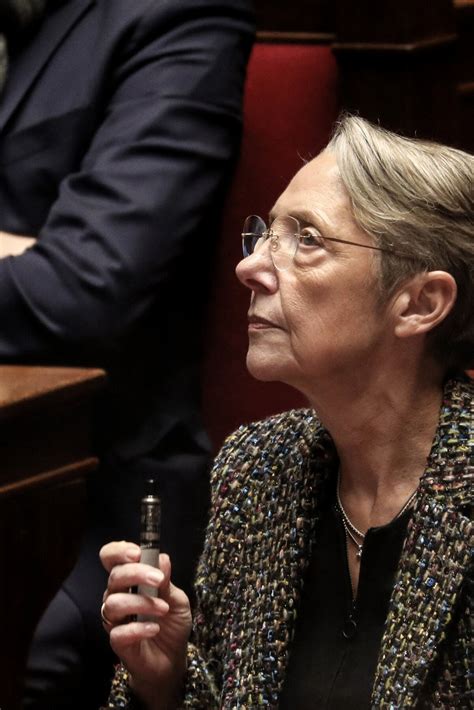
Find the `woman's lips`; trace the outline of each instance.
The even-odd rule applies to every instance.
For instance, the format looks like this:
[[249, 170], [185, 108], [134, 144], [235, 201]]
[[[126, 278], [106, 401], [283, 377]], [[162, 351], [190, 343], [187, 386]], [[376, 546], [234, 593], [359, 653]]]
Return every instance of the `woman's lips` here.
[[263, 330], [271, 328], [279, 328], [279, 326], [265, 318], [260, 317], [255, 315], [249, 315], [248, 320], [248, 326], [249, 330]]

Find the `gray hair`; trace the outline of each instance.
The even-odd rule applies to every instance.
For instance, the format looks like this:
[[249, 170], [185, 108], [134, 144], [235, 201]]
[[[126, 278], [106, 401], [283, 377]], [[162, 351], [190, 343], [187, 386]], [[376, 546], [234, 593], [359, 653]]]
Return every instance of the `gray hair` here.
[[381, 255], [381, 297], [385, 302], [408, 277], [422, 271], [441, 270], [448, 272], [454, 277], [458, 290], [456, 302], [450, 314], [430, 335], [434, 354], [445, 364], [447, 370], [463, 370], [474, 366], [474, 248], [473, 191], [474, 157], [460, 150], [436, 143], [403, 137], [374, 125], [359, 117], [345, 115], [339, 121], [328, 148], [335, 155], [343, 182], [349, 194], [356, 223], [371, 236], [378, 246], [393, 245], [394, 250], [407, 255], [405, 259], [385, 251]]

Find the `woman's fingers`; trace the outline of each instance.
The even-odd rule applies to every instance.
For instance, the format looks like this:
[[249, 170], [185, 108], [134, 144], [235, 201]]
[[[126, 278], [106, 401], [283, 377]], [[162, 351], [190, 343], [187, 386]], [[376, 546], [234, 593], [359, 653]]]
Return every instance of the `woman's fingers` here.
[[[105, 567], [110, 569], [107, 588], [103, 596], [103, 604], [100, 612], [106, 626], [110, 627], [121, 624], [127, 624], [133, 616], [141, 614], [149, 616], [164, 616], [169, 610], [169, 604], [164, 598], [169, 596], [171, 567], [168, 555], [160, 555], [160, 563], [165, 571], [139, 562], [124, 562], [128, 558], [139, 558], [140, 548], [124, 541], [110, 543], [101, 549], [101, 558]], [[159, 596], [153, 597], [141, 594], [130, 594], [129, 589], [139, 585], [155, 587], [159, 590]]]
[[163, 579], [160, 585], [160, 593], [165, 597], [169, 596], [171, 573], [171, 564], [169, 556], [163, 553], [159, 557], [159, 564], [160, 570], [163, 575]]
[[169, 556], [166, 554], [160, 554], [160, 569], [164, 575], [164, 579], [160, 585], [160, 589], [159, 593], [162, 598], [167, 600], [172, 608], [184, 608], [189, 606], [189, 601], [184, 591], [174, 585], [171, 581], [171, 562]]
[[138, 585], [145, 585], [157, 587], [160, 591], [160, 595], [165, 597], [169, 595], [171, 568], [170, 560], [168, 554], [161, 554], [159, 560], [159, 569], [139, 562], [140, 554], [140, 548], [132, 543], [123, 541], [106, 544], [101, 550], [100, 555], [103, 565], [109, 572], [108, 586], [103, 598], [111, 594], [125, 590]]
[[169, 612], [169, 604], [164, 600], [143, 595], [123, 593], [117, 593], [106, 597], [102, 609], [103, 617], [113, 626], [129, 622], [131, 616], [142, 614], [149, 616], [163, 617]]
[[100, 551], [100, 558], [105, 569], [109, 572], [116, 566], [130, 562], [139, 562], [141, 551], [139, 546], [133, 543], [125, 541], [121, 541], [119, 542], [112, 542], [103, 546]]
[[115, 566], [111, 571], [109, 576], [107, 588], [108, 594], [119, 592], [138, 585], [145, 585], [160, 588], [164, 579], [164, 575], [162, 571], [149, 565], [138, 563], [129, 563]]
[[141, 641], [146, 639], [150, 639], [156, 636], [160, 630], [159, 624], [152, 622], [130, 622], [130, 623], [113, 627], [110, 631], [110, 644], [116, 655], [123, 659], [125, 658], [128, 651], [129, 651]]

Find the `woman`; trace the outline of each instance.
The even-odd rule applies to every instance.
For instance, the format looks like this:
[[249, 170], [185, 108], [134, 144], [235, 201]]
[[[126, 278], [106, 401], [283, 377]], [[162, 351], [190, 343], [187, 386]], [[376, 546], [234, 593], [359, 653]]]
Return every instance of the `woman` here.
[[[255, 215], [246, 221], [243, 238], [245, 258], [237, 266], [237, 276], [250, 290], [248, 369], [258, 379], [284, 381], [306, 394], [312, 409], [289, 412], [241, 428], [227, 440], [214, 466], [212, 512], [196, 582], [198, 602], [190, 644], [191, 614], [186, 596], [170, 583], [170, 560], [162, 555], [161, 571], [139, 564], [139, 549], [129, 542], [111, 543], [102, 549], [102, 560], [110, 575], [101, 613], [113, 648], [124, 663], [116, 676], [110, 707], [118, 707], [127, 682], [145, 708], [329, 708], [472, 707], [469, 613], [472, 541], [470, 482], [473, 471], [473, 384], [461, 373], [474, 363], [474, 246], [472, 196], [473, 157], [443, 146], [401, 138], [354, 117], [346, 117], [326, 149], [298, 172], [272, 209], [270, 230]], [[125, 592], [138, 583], [154, 584], [161, 592], [158, 601]], [[154, 612], [157, 623], [125, 623], [131, 614]]]

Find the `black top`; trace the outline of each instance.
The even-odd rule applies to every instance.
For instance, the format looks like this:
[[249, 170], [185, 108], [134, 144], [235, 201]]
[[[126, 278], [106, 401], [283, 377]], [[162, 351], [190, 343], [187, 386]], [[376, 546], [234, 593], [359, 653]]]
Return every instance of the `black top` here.
[[317, 541], [307, 573], [285, 685], [280, 704], [280, 710], [308, 710], [312, 708], [332, 710], [369, 708], [374, 675], [390, 598], [411, 510], [382, 527], [369, 529], [364, 541], [357, 596], [353, 601], [347, 557], [346, 536], [333, 491], [323, 506], [317, 532]]

